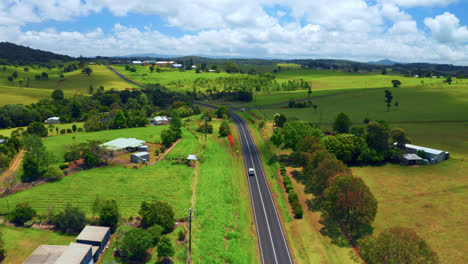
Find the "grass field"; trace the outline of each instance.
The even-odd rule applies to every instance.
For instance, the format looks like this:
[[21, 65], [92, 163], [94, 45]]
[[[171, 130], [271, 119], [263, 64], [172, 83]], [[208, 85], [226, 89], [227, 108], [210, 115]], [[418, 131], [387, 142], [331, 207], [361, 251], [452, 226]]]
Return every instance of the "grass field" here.
[[[195, 137], [185, 129], [183, 129], [183, 138], [173, 150], [160, 162], [152, 166], [144, 167], [138, 170], [111, 166], [83, 171], [64, 178], [60, 181], [41, 185], [0, 199], [0, 213], [7, 213], [7, 199], [10, 208], [20, 201], [27, 201], [40, 213], [44, 213], [49, 206], [53, 206], [56, 210], [60, 210], [68, 203], [80, 206], [86, 213], [90, 214], [92, 204], [97, 194], [102, 199], [112, 198], [117, 200], [122, 215], [127, 217], [132, 215], [137, 216], [141, 201], [162, 200], [170, 203], [173, 207], [177, 218], [184, 216], [183, 209], [189, 207], [192, 190], [193, 169], [183, 164], [177, 165], [172, 165], [172, 158], [185, 159], [188, 153], [194, 151], [197, 143]], [[135, 128], [128, 132], [138, 138], [138, 133], [149, 133], [152, 129], [142, 130]], [[48, 149], [57, 149], [62, 147], [46, 142]], [[111, 131], [101, 131], [105, 133], [118, 132], [122, 130], [113, 130]], [[71, 135], [53, 137], [53, 138], [70, 137]], [[59, 140], [57, 144], [62, 144], [66, 140]], [[96, 134], [93, 138], [99, 138]], [[146, 139], [144, 136], [139, 138]]]
[[[350, 248], [346, 247], [340, 247], [331, 243], [330, 239], [321, 235], [319, 231], [322, 227], [319, 222], [320, 214], [315, 212], [305, 212], [303, 219], [294, 219], [288, 210], [287, 197], [278, 176], [278, 162], [269, 163], [269, 161], [274, 154], [287, 153], [275, 147], [266, 140], [270, 136], [271, 127], [267, 126], [263, 131], [259, 131], [256, 124], [254, 124], [250, 121], [247, 122], [262, 159], [263, 164], [279, 214], [286, 232], [288, 242], [292, 249], [295, 263], [334, 263], [338, 264], [347, 263], [353, 263], [350, 258]], [[310, 199], [309, 195], [304, 194], [304, 187], [295, 183], [296, 192], [301, 195], [301, 199]], [[246, 112], [240, 114], [247, 120], [255, 120], [250, 116]], [[307, 211], [306, 207], [302, 208]]]
[[[217, 133], [209, 136], [206, 148], [203, 152], [204, 162], [198, 165], [198, 181], [195, 194], [195, 207], [197, 211], [193, 229], [193, 242], [192, 259], [193, 263], [258, 263], [257, 252], [257, 245], [254, 228], [253, 217], [251, 213], [245, 173], [243, 161], [239, 155], [240, 147], [235, 127], [231, 126], [236, 144], [232, 150], [226, 138], [218, 138]], [[213, 131], [217, 131], [218, 123]]]
[[[48, 136], [56, 136], [57, 134], [55, 127], [58, 127], [59, 129], [59, 134], [57, 135], [64, 136], [60, 134], [60, 130], [62, 129], [66, 129], [70, 128], [71, 129], [73, 125], [74, 124], [78, 127], [76, 128], [83, 128], [84, 123], [82, 122], [75, 122], [77, 123], [66, 123], [53, 125], [54, 127], [52, 132], [48, 131]], [[15, 127], [17, 128], [4, 129], [0, 129], [0, 135], [10, 137], [12, 132], [20, 128], [27, 129], [27, 127]], [[48, 128], [48, 125], [45, 126]], [[76, 136], [76, 133], [73, 134]]]
[[[102, 85], [107, 90], [112, 89], [121, 90], [127, 88], [135, 88], [134, 86], [126, 82], [102, 65], [91, 65], [89, 66], [93, 71], [90, 77], [78, 70], [72, 72], [64, 73], [65, 79], [60, 81], [60, 70], [56, 68], [50, 70], [46, 68], [33, 68], [29, 67], [29, 71], [25, 72], [23, 67], [14, 68], [13, 66], [6, 66], [6, 71], [0, 70], [0, 101], [0, 105], [17, 103], [28, 104], [37, 102], [40, 98], [49, 97], [54, 89], [62, 89], [66, 97], [70, 97], [76, 94], [87, 95], [89, 86], [93, 85], [95, 89]], [[48, 80], [41, 80], [37, 81], [34, 76], [43, 72], [47, 72], [49, 76]], [[6, 79], [16, 70], [19, 78], [11, 82]], [[25, 87], [27, 83], [29, 77], [29, 86]], [[23, 84], [20, 85], [19, 80], [23, 80]]]
[[113, 65], [112, 67], [118, 71], [118, 72], [136, 82], [144, 85], [147, 84], [154, 84], [158, 83], [171, 89], [177, 91], [185, 92], [186, 91], [192, 91], [194, 83], [196, 79], [201, 78], [211, 80], [222, 77], [228, 77], [241, 76], [241, 74], [229, 74], [224, 72], [218, 73], [196, 73], [195, 70], [180, 71], [177, 69], [165, 68], [159, 73], [155, 71], [151, 73], [148, 66], [134, 66], [137, 72], [126, 71], [124, 65]]
[[397, 165], [386, 165], [382, 167], [364, 167], [352, 168], [354, 176], [363, 178], [377, 199], [378, 203], [377, 216], [374, 223], [376, 234], [386, 228], [394, 226], [400, 226], [412, 228], [427, 241], [432, 248], [439, 255], [440, 263], [468, 263], [468, 258], [466, 254], [468, 227], [467, 223], [468, 215], [468, 162], [452, 159], [436, 165], [417, 167], [404, 167]]
[[53, 232], [26, 228], [16, 228], [7, 226], [3, 223], [0, 227], [0, 233], [2, 233], [3, 241], [5, 242], [4, 247], [6, 252], [6, 256], [2, 263], [3, 264], [18, 264], [24, 262], [28, 257], [40, 244], [63, 245], [68, 245], [76, 240], [76, 236], [68, 236]]

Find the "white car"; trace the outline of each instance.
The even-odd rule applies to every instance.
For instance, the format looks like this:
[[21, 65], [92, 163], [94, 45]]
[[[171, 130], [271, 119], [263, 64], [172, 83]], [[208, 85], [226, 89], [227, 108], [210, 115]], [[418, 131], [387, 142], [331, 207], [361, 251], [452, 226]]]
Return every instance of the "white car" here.
[[253, 168], [249, 168], [248, 171], [249, 176], [255, 176], [255, 170]]

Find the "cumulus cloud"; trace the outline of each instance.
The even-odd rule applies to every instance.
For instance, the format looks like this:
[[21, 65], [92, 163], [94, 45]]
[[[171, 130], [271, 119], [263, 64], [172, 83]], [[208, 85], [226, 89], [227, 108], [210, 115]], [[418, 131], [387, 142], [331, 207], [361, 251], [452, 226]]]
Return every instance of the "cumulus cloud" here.
[[399, 6], [406, 7], [431, 6], [446, 6], [450, 4], [459, 1], [457, 0], [390, 0], [399, 5]]
[[464, 42], [468, 42], [468, 30], [466, 26], [460, 26], [460, 20], [454, 15], [446, 11], [445, 13], [434, 18], [425, 18], [424, 23], [431, 31], [433, 38], [442, 43]]

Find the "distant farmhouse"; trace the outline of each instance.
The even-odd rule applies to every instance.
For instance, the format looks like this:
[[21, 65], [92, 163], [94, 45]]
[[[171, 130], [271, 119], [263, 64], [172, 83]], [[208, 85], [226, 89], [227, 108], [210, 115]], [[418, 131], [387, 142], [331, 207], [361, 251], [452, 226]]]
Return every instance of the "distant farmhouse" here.
[[135, 138], [120, 138], [101, 144], [100, 146], [105, 148], [114, 152], [114, 155], [119, 155], [124, 153], [137, 151], [139, 147], [145, 144], [145, 141], [139, 140]]
[[[406, 165], [422, 165], [424, 162], [424, 158], [431, 164], [435, 164], [443, 161], [448, 159], [451, 153], [440, 150], [433, 149], [425, 147], [418, 146], [410, 144], [405, 144], [403, 151], [404, 154], [402, 158], [402, 163]], [[422, 157], [418, 156], [422, 153], [425, 153], [426, 157]], [[396, 146], [396, 143], [393, 144]]]
[[184, 66], [182, 64], [178, 64], [176, 63], [171, 66], [174, 68], [181, 68]]
[[51, 117], [49, 118], [43, 122], [46, 124], [56, 124], [60, 123], [60, 117]]
[[137, 65], [141, 65], [144, 63], [141, 61], [139, 61], [135, 60], [137, 61], [132, 61], [132, 64]]
[[158, 116], [150, 119], [150, 124], [155, 125], [168, 125], [170, 120], [167, 117], [163, 116]]
[[176, 63], [173, 61], [156, 61], [155, 65], [159, 67], [170, 67], [174, 64]]
[[5, 139], [0, 139], [0, 145], [1, 145], [7, 142], [7, 140]]
[[76, 243], [72, 243], [68, 246], [56, 245], [40, 245], [26, 260], [23, 264], [92, 264], [97, 262], [108, 244], [110, 237], [110, 227], [94, 226], [86, 226], [82, 231], [76, 239]]

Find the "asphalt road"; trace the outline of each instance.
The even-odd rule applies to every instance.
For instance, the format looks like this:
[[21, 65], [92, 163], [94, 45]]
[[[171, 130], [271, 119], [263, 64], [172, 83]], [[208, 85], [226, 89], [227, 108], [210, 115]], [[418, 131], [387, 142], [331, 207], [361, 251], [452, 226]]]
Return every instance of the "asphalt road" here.
[[[236, 114], [232, 112], [232, 118], [238, 128], [240, 141], [243, 153], [245, 168], [245, 174], [248, 180], [252, 206], [256, 225], [257, 235], [261, 258], [262, 263], [267, 264], [284, 264], [293, 263], [289, 250], [270, 191], [259, 155], [256, 147], [247, 125], [245, 121]], [[128, 82], [145, 89], [147, 88], [123, 76], [111, 67], [106, 65], [109, 69]], [[248, 176], [247, 168], [254, 168], [255, 172], [255, 176]], [[208, 104], [197, 102], [193, 103], [212, 108], [218, 108]]]

